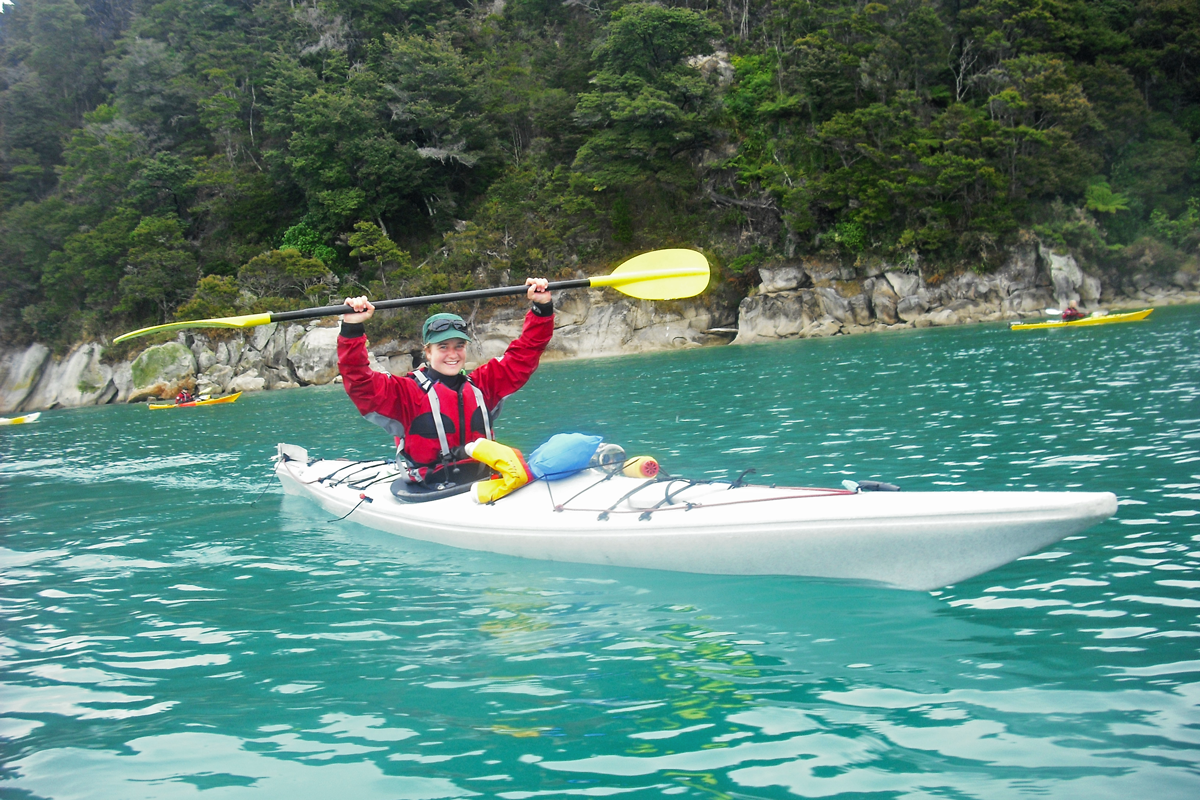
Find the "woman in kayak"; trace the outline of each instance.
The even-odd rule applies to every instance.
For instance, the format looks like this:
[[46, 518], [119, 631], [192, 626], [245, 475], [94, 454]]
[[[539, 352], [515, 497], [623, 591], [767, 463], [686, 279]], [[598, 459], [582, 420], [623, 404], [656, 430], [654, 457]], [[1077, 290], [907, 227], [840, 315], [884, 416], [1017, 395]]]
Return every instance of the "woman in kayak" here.
[[492, 437], [492, 423], [504, 398], [520, 389], [532, 375], [553, 333], [553, 305], [546, 278], [529, 278], [527, 296], [534, 306], [525, 316], [522, 334], [508, 346], [504, 354], [479, 366], [468, 375], [464, 370], [469, 336], [466, 322], [457, 314], [439, 313], [427, 318], [422, 329], [425, 364], [401, 378], [370, 369], [363, 322], [372, 317], [375, 308], [366, 297], [346, 298], [345, 303], [356, 311], [343, 316], [338, 342], [338, 365], [347, 394], [363, 416], [384, 428], [397, 439], [397, 464], [409, 467], [409, 480], [420, 481], [435, 475], [438, 482], [458, 483], [478, 479], [473, 462], [462, 448], [471, 441]]

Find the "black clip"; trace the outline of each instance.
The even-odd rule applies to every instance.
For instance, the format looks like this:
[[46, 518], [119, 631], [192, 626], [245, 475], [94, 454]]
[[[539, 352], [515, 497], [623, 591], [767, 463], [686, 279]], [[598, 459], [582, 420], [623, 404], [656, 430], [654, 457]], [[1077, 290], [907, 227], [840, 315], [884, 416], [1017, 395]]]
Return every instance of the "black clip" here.
[[743, 480], [747, 475], [756, 473], [756, 468], [748, 468], [741, 473], [735, 481], [731, 484], [730, 489], [740, 487], [744, 485]]

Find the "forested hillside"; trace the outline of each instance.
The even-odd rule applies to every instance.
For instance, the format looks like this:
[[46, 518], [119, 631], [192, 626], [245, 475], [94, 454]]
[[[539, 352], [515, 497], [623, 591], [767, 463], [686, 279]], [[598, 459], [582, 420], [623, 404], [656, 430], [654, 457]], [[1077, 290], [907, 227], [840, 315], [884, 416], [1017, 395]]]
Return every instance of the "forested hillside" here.
[[215, 316], [320, 304], [347, 293], [424, 293], [568, 272], [656, 246], [705, 247], [729, 279], [772, 260], [819, 252], [886, 261], [926, 273], [993, 268], [1014, 238], [1029, 230], [1097, 265], [1173, 270], [1196, 255], [1200, 232], [1200, 0], [899, 0], [889, 3], [836, 0], [682, 0], [655, 4], [605, 0], [312, 0], [12, 0], [0, 20], [0, 341], [66, 343], [182, 316]]

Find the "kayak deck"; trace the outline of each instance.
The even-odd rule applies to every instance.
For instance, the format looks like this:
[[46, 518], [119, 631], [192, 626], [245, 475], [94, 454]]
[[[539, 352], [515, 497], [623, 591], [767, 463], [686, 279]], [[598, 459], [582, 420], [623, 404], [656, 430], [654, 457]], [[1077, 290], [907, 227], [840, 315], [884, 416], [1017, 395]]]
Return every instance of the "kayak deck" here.
[[589, 469], [562, 480], [534, 482], [491, 505], [479, 505], [467, 493], [424, 503], [405, 503], [393, 497], [389, 484], [399, 475], [391, 462], [310, 461], [302, 448], [282, 444], [275, 469], [286, 493], [313, 500], [331, 515], [406, 537], [469, 549], [537, 559], [710, 574], [787, 575], [869, 581], [907, 589], [930, 590], [973, 577], [1088, 528], [1116, 513], [1116, 497], [1110, 493], [1042, 492], [855, 492], [839, 489], [775, 487], [667, 478], [644, 480]]
[[1145, 319], [1152, 313], [1153, 309], [1146, 309], [1138, 311], [1085, 317], [1081, 319], [1069, 321], [1056, 320], [1030, 323], [1010, 323], [1010, 330], [1019, 330], [1042, 329], [1081, 326], [1091, 326], [1105, 324], [1137, 321]]

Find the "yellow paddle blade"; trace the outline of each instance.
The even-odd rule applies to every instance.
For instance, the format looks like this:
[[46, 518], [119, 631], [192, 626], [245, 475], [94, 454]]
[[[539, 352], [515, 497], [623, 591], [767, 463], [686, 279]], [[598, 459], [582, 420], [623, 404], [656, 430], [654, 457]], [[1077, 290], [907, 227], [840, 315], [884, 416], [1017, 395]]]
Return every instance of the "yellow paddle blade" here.
[[647, 300], [666, 300], [692, 297], [703, 292], [709, 283], [710, 269], [706, 258], [699, 252], [686, 249], [666, 249], [649, 252], [632, 258], [620, 265], [610, 275], [590, 278], [593, 287], [605, 286], [614, 288], [629, 296]]
[[223, 318], [181, 321], [143, 328], [132, 332], [123, 334], [113, 339], [114, 344], [131, 339], [163, 331], [180, 329], [197, 328], [245, 328], [254, 327], [270, 323], [272, 314], [268, 312], [264, 313]]

